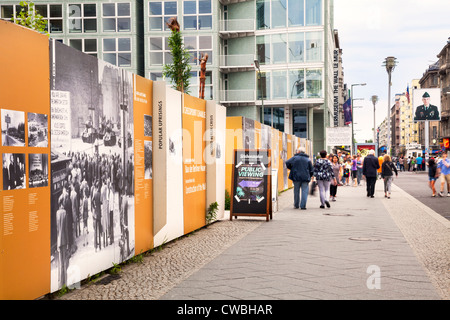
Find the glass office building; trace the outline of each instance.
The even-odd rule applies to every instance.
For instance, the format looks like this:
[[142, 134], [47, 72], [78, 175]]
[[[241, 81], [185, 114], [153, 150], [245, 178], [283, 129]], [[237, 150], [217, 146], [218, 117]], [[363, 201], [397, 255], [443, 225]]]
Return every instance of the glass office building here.
[[[170, 18], [176, 16], [181, 28], [185, 46], [191, 54], [192, 74], [189, 94], [198, 97], [199, 81], [199, 59], [202, 53], [208, 53], [205, 99], [214, 100], [227, 107], [227, 115], [245, 116], [260, 121], [262, 113], [265, 123], [278, 129], [313, 141], [315, 152], [325, 148], [325, 128], [333, 124], [333, 52], [334, 48], [333, 17], [333, 0], [154, 0], [132, 1], [48, 1], [34, 0], [36, 7], [48, 22], [48, 30], [53, 38], [89, 54], [153, 80], [162, 80], [163, 65], [172, 62], [168, 44], [169, 30], [165, 22]], [[9, 19], [20, 10], [19, 1], [3, 0], [0, 5], [0, 18]], [[258, 63], [259, 71], [255, 65], [255, 59]]]

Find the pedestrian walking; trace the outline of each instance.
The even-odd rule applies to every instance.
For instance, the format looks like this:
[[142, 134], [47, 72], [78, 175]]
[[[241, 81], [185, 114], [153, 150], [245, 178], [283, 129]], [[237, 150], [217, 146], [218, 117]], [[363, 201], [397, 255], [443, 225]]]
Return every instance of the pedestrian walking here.
[[[294, 187], [294, 207], [306, 210], [307, 199], [309, 190], [309, 183], [313, 174], [313, 167], [311, 161], [306, 153], [304, 147], [299, 147], [296, 153], [293, 157], [286, 161], [286, 167], [290, 170], [289, 179], [293, 181]], [[300, 198], [300, 189], [301, 191], [301, 201]]]
[[447, 185], [447, 196], [449, 196], [450, 198], [450, 188], [449, 190], [450, 182], [450, 161], [448, 157], [446, 150], [442, 155], [442, 159], [438, 164], [437, 168], [438, 166], [440, 177], [441, 183], [439, 195], [441, 197], [443, 196], [444, 186], [446, 183]]
[[401, 171], [405, 171], [404, 164], [404, 156], [402, 155], [399, 159], [399, 170]]
[[366, 179], [367, 191], [367, 197], [369, 197], [374, 198], [375, 186], [377, 178], [377, 172], [380, 167], [379, 162], [379, 161], [375, 156], [375, 151], [373, 150], [369, 150], [369, 154], [364, 158], [363, 165], [363, 177], [364, 175]]
[[351, 174], [353, 182], [353, 187], [357, 187], [358, 184], [357, 179], [357, 159], [356, 161], [357, 156], [355, 155], [353, 155], [352, 163], [351, 168]]
[[378, 176], [381, 180], [381, 176], [382, 164], [384, 160], [384, 154], [383, 154], [379, 156], [378, 159], [379, 165], [379, 169], [377, 170], [378, 174]]
[[419, 154], [417, 158], [416, 157], [417, 171], [422, 171], [422, 165], [423, 159]]
[[337, 190], [339, 183], [339, 178], [337, 178], [341, 175], [342, 167], [340, 163], [339, 164], [339, 159], [337, 155], [333, 155], [331, 163], [335, 179], [336, 180], [332, 180], [330, 187], [330, 200], [332, 201], [336, 201], [337, 191]]
[[358, 153], [357, 156], [356, 161], [357, 159], [357, 183], [359, 187], [361, 184], [362, 176], [362, 172], [363, 158], [362, 158], [360, 153]]
[[428, 165], [429, 186], [432, 190], [432, 197], [436, 197], [436, 194], [435, 183], [439, 175], [438, 176], [438, 171], [436, 162], [435, 162], [434, 158], [430, 158], [427, 165]]
[[390, 200], [391, 190], [391, 186], [393, 179], [393, 174], [395, 171], [395, 175], [398, 176], [398, 172], [396, 167], [391, 160], [390, 155], [386, 154], [383, 159], [383, 161], [381, 175], [384, 181], [384, 187], [385, 197]]
[[319, 153], [321, 158], [317, 160], [314, 166], [314, 176], [317, 182], [319, 189], [320, 202], [321, 202], [320, 208], [325, 208], [325, 204], [329, 209], [330, 207], [329, 199], [330, 193], [330, 185], [332, 181], [337, 184], [337, 180], [334, 174], [331, 163], [327, 158], [327, 153], [324, 149]]

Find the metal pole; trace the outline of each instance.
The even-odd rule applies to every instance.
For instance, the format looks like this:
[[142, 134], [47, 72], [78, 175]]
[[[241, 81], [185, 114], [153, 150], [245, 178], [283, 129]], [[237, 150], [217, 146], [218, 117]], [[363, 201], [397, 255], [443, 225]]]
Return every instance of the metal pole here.
[[391, 72], [392, 71], [388, 70], [388, 77], [389, 81], [388, 92], [388, 110], [387, 129], [387, 148], [386, 152], [389, 156], [390, 154], [390, 150], [391, 140], [390, 142], [391, 136], [391, 128], [390, 121], [391, 123], [390, 105], [391, 87]]
[[261, 123], [264, 124], [264, 102], [263, 92], [262, 79], [260, 70], [258, 69], [260, 83], [261, 99], [261, 104], [262, 102], [261, 109]]

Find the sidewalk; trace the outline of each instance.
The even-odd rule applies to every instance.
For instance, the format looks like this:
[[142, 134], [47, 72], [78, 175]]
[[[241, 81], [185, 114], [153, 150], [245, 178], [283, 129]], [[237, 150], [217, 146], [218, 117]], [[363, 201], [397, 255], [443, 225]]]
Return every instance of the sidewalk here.
[[365, 187], [338, 187], [338, 201], [331, 203], [331, 209], [320, 209], [318, 193], [309, 197], [306, 211], [294, 209], [292, 189], [283, 193], [279, 196], [279, 210], [268, 223], [265, 219], [240, 217], [232, 221], [222, 220], [189, 236], [168, 244], [164, 249], [144, 258], [144, 262], [125, 266], [118, 280], [111, 279], [87, 285], [66, 295], [61, 299], [96, 299], [227, 300], [239, 299], [250, 300], [298, 299], [307, 300], [316, 299], [409, 300], [413, 299], [430, 300], [450, 299], [450, 270], [448, 270], [450, 237], [450, 222], [417, 201], [394, 185], [391, 199], [384, 199], [382, 180], [377, 180], [375, 199], [367, 198]]

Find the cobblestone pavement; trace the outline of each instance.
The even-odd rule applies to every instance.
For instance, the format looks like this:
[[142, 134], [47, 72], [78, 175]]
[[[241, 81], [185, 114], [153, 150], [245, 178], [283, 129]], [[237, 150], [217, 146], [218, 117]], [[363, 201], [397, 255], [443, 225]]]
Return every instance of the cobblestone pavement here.
[[[365, 187], [338, 187], [338, 202], [332, 202], [331, 209], [319, 209], [318, 194], [309, 197], [306, 211], [292, 209], [292, 189], [282, 193], [279, 198], [279, 210], [269, 222], [259, 218], [241, 218], [231, 221], [225, 219], [165, 245], [162, 249], [145, 256], [142, 262], [124, 265], [118, 276], [106, 275], [96, 282], [85, 285], [57, 299], [66, 300], [110, 300], [223, 299], [450, 299], [450, 222], [394, 185], [391, 199], [383, 199], [383, 184], [378, 180], [375, 199], [365, 198]], [[368, 290], [369, 266], [379, 267], [381, 271], [381, 290]]]

